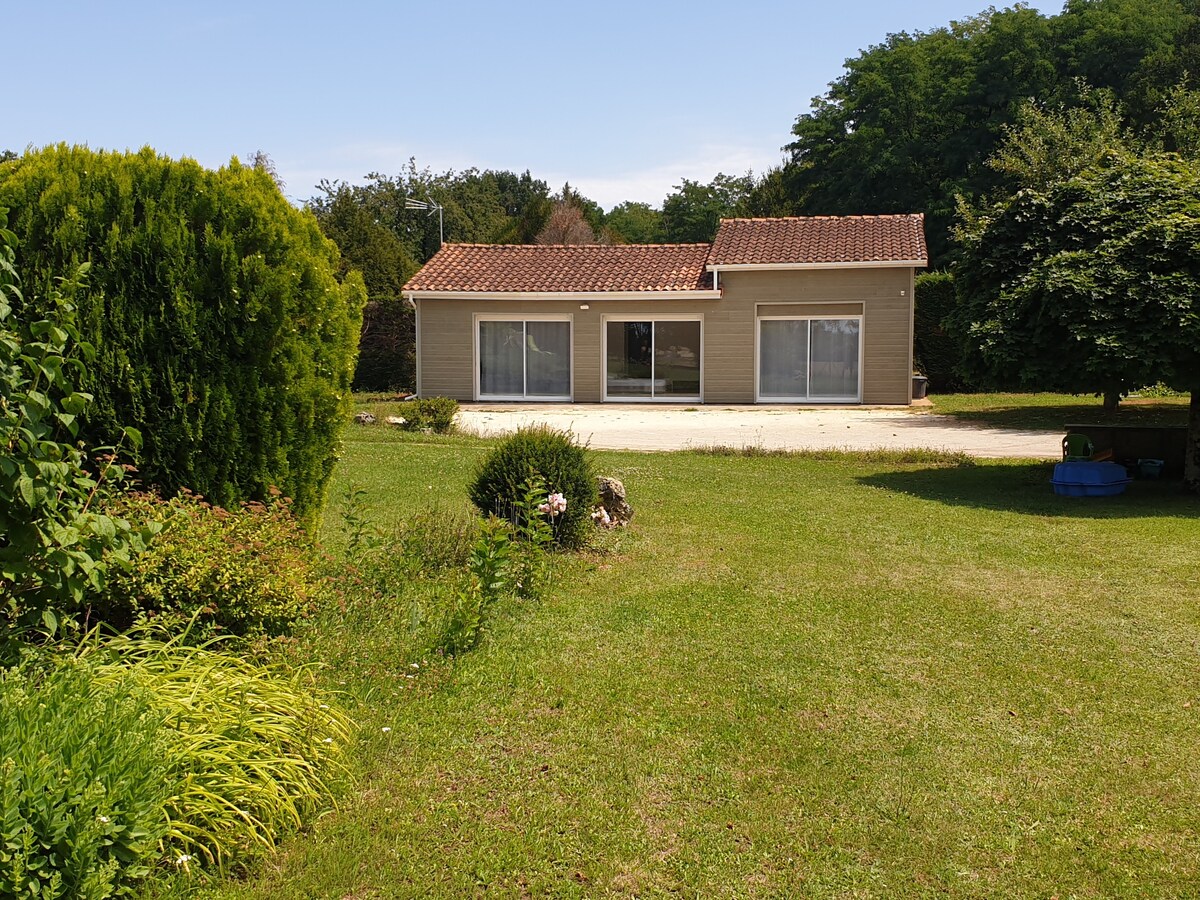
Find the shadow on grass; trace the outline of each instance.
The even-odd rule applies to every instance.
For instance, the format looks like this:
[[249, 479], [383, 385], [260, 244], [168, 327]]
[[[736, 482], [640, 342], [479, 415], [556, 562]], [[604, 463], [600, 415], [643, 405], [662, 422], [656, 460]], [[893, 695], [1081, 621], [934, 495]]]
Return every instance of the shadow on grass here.
[[1007, 406], [999, 405], [991, 408], [946, 410], [934, 408], [934, 412], [967, 422], [1003, 429], [1024, 429], [1062, 432], [1067, 424], [1091, 424], [1133, 426], [1187, 425], [1188, 408], [1186, 404], [1154, 402], [1125, 401], [1114, 414], [1105, 414], [1102, 407], [1095, 403], [1070, 403], [1042, 406], [1018, 405]]
[[1135, 480], [1129, 484], [1125, 493], [1114, 497], [1066, 497], [1054, 495], [1050, 482], [1054, 464], [1038, 462], [974, 466], [941, 467], [876, 473], [858, 478], [859, 483], [946, 504], [1041, 516], [1062, 516], [1093, 519], [1148, 518], [1200, 518], [1200, 497], [1185, 493], [1179, 480]]

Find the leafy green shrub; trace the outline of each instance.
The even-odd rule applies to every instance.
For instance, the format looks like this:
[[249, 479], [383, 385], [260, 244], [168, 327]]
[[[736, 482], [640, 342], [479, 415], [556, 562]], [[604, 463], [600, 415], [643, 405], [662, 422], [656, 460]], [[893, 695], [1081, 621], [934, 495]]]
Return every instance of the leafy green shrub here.
[[65, 280], [48, 296], [46, 316], [19, 324], [15, 308], [24, 305], [15, 270], [14, 234], [4, 229], [0, 213], [0, 621], [17, 632], [36, 627], [55, 633], [62, 618], [69, 618], [80, 608], [86, 591], [100, 588], [111, 563], [128, 559], [129, 550], [141, 548], [146, 534], [133, 531], [123, 518], [102, 514], [96, 506], [124, 480], [125, 472], [112, 455], [101, 452], [100, 458], [91, 461], [78, 442], [79, 420], [93, 398], [74, 389], [73, 379], [81, 375], [93, 348], [79, 340], [74, 305], [66, 295], [79, 289], [82, 267], [73, 280]]
[[0, 896], [11, 898], [102, 898], [126, 893], [131, 883], [147, 875], [160, 857], [159, 843], [169, 831], [164, 810], [171, 793], [162, 716], [146, 693], [132, 688], [121, 670], [98, 679], [92, 664], [70, 659], [41, 669], [29, 662], [0, 674]]
[[951, 273], [931, 272], [918, 275], [915, 280], [914, 301], [914, 367], [929, 379], [929, 390], [942, 393], [961, 390], [964, 385], [958, 370], [963, 351], [958, 341], [947, 332], [943, 322], [956, 306], [955, 284]]
[[144, 481], [172, 495], [185, 486], [226, 507], [242, 500], [265, 500], [272, 484], [294, 498], [297, 513], [306, 523], [317, 518], [336, 456], [336, 444], [349, 415], [350, 391], [365, 292], [357, 273], [337, 280], [338, 249], [322, 235], [314, 216], [289, 204], [267, 173], [236, 162], [214, 172], [190, 160], [172, 160], [146, 148], [139, 152], [105, 152], [59, 144], [0, 165], [0, 206], [11, 209], [11, 226], [23, 242], [19, 268], [31, 310], [48, 311], [55, 277], [90, 259], [89, 291], [77, 293], [81, 333], [99, 352], [78, 387], [96, 397], [83, 417], [81, 434], [91, 445], [115, 445], [121, 423], [140, 429], [145, 440], [139, 468]]
[[123, 630], [143, 616], [178, 625], [196, 622], [202, 634], [214, 630], [236, 635], [285, 634], [296, 620], [311, 613], [321, 588], [310, 562], [311, 542], [291, 514], [287, 500], [277, 497], [267, 504], [252, 502], [228, 511], [185, 492], [168, 502], [151, 495], [128, 495], [114, 507], [124, 519], [154, 527], [159, 533], [149, 547], [134, 555], [128, 567], [113, 573], [93, 609], [98, 619]]
[[574, 442], [572, 434], [541, 424], [520, 429], [505, 439], [483, 459], [468, 489], [470, 500], [482, 513], [508, 519], [520, 531], [527, 523], [530, 512], [523, 512], [523, 502], [530, 484], [539, 481], [548, 494], [561, 494], [566, 501], [566, 509], [556, 515], [540, 513], [552, 526], [554, 542], [562, 547], [578, 547], [584, 542], [591, 522], [590, 514], [596, 500], [596, 481], [585, 449]]
[[404, 430], [419, 431], [429, 430], [439, 434], [446, 434], [452, 430], [454, 418], [459, 410], [458, 401], [447, 397], [434, 397], [430, 398], [420, 398], [406, 403], [403, 409]]
[[117, 690], [140, 689], [150, 704], [150, 715], [162, 722], [160, 750], [166, 785], [165, 810], [166, 834], [173, 864], [188, 865], [193, 861], [226, 869], [276, 845], [280, 837], [294, 831], [332, 801], [331, 781], [345, 772], [340, 759], [353, 738], [351, 720], [315, 688], [311, 671], [259, 664], [219, 649], [219, 645], [187, 646], [181, 639], [159, 640], [149, 631], [101, 641], [94, 639], [81, 649], [81, 658], [92, 663], [97, 685]]

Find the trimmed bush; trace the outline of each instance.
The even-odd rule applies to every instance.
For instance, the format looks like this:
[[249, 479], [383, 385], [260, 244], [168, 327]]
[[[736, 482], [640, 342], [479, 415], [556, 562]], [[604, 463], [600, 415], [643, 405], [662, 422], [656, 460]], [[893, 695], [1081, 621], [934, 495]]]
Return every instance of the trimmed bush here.
[[410, 431], [423, 431], [427, 429], [439, 434], [449, 433], [453, 427], [453, 421], [459, 409], [459, 402], [449, 397], [434, 397], [430, 398], [420, 398], [406, 403], [402, 410], [405, 421], [403, 428]]
[[943, 323], [956, 306], [955, 284], [951, 273], [933, 272], [918, 275], [915, 280], [914, 343], [914, 366], [928, 378], [930, 390], [936, 392], [952, 392], [963, 389], [963, 381], [958, 371], [963, 352], [961, 346], [946, 330]]
[[520, 531], [527, 523], [520, 520], [531, 482], [541, 482], [547, 494], [561, 493], [567, 501], [566, 509], [556, 516], [545, 515], [552, 528], [554, 543], [564, 547], [578, 547], [585, 541], [591, 521], [590, 514], [596, 500], [596, 480], [585, 449], [576, 444], [571, 434], [542, 424], [521, 429], [502, 441], [481, 463], [469, 487], [469, 498], [484, 515], [494, 515], [510, 520]]
[[142, 691], [133, 688], [119, 673], [101, 681], [91, 664], [73, 659], [40, 669], [28, 660], [20, 667], [0, 673], [0, 895], [6, 898], [103, 898], [126, 893], [131, 883], [147, 876], [160, 857], [159, 845], [169, 829], [164, 810], [171, 793], [162, 716]]
[[237, 635], [278, 635], [288, 632], [295, 621], [313, 611], [321, 587], [309, 561], [310, 542], [290, 512], [289, 504], [281, 497], [267, 504], [252, 502], [230, 510], [214, 506], [193, 495], [185, 494], [167, 502], [150, 495], [129, 495], [114, 507], [122, 518], [141, 526], [151, 526], [159, 532], [146, 549], [134, 555], [128, 566], [112, 572], [104, 591], [93, 607], [94, 617], [121, 630], [142, 618], [156, 619], [170, 628], [192, 627], [198, 635], [215, 631]]
[[265, 500], [273, 484], [293, 498], [300, 518], [315, 521], [336, 457], [336, 443], [349, 415], [350, 391], [365, 292], [357, 274], [337, 279], [338, 250], [322, 234], [312, 214], [292, 207], [267, 173], [236, 162], [213, 172], [190, 160], [173, 160], [148, 149], [122, 154], [58, 145], [0, 164], [0, 206], [10, 209], [10, 226], [21, 240], [20, 275], [26, 293], [22, 318], [33, 319], [49, 305], [55, 277], [90, 261], [89, 288], [76, 294], [82, 336], [98, 351], [78, 389], [96, 396], [83, 418], [82, 438], [94, 445], [115, 445], [122, 424], [142, 431], [141, 477], [170, 495], [185, 486], [225, 506], [244, 500]]

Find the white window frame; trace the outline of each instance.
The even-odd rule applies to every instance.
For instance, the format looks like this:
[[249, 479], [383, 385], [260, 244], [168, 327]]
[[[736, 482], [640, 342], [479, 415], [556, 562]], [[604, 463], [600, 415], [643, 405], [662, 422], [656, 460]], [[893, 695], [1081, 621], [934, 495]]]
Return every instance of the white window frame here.
[[[755, 325], [754, 382], [755, 402], [763, 404], [841, 404], [862, 402], [865, 361], [864, 352], [865, 316], [861, 314], [789, 315], [757, 315]], [[760, 387], [761, 373], [761, 322], [766, 321], [804, 321], [810, 323], [806, 348], [807, 355], [806, 370], [808, 381], [811, 385], [811, 352], [812, 348], [811, 329], [811, 321], [854, 320], [858, 322], [858, 358], [857, 391], [855, 398], [841, 397], [792, 397], [762, 396]]]
[[[474, 313], [473, 321], [473, 395], [476, 402], [573, 402], [575, 368], [574, 363], [575, 341], [574, 317], [570, 314], [518, 313]], [[486, 321], [513, 322], [521, 321], [523, 326], [528, 322], [564, 322], [568, 324], [569, 369], [569, 385], [570, 391], [567, 395], [541, 396], [529, 396], [527, 392], [527, 342], [522, 340], [522, 386], [526, 391], [521, 395], [482, 395], [480, 385], [480, 367], [481, 361], [480, 338], [480, 323]]]
[[[603, 402], [651, 403], [702, 403], [704, 395], [705, 361], [704, 343], [705, 337], [704, 315], [685, 313], [615, 313], [601, 315], [601, 330], [602, 334], [600, 359], [601, 381], [601, 396]], [[643, 397], [619, 395], [610, 398], [608, 391], [608, 328], [609, 322], [648, 322], [652, 324], [650, 349], [652, 366], [651, 391], [653, 395], [653, 373], [656, 333], [652, 323], [663, 321], [697, 321], [700, 327], [699, 368], [700, 392], [696, 395], [662, 397], [650, 396]]]

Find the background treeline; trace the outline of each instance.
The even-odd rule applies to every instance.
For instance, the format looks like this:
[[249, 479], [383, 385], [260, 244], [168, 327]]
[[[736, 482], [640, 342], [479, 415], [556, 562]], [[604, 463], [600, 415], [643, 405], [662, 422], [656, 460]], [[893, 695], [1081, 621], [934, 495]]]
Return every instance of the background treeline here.
[[[1200, 0], [1070, 0], [1058, 16], [1019, 6], [982, 13], [927, 32], [900, 32], [846, 61], [843, 73], [796, 119], [783, 163], [760, 176], [718, 174], [707, 184], [684, 179], [659, 207], [627, 201], [607, 211], [567, 186], [556, 193], [530, 174], [472, 170], [435, 175], [414, 165], [398, 176], [370, 175], [365, 185], [323, 184], [311, 204], [327, 233], [343, 249], [344, 265], [362, 269], [370, 295], [356, 386], [363, 388], [412, 387], [412, 321], [397, 301], [401, 285], [437, 248], [437, 219], [404, 208], [404, 198], [431, 199], [444, 206], [446, 241], [499, 242], [639, 243], [711, 240], [720, 218], [734, 216], [873, 214], [925, 211], [932, 269], [946, 269], [954, 260], [953, 226], [959, 196], [970, 202], [1010, 187], [1002, 170], [985, 164], [1016, 121], [1021, 104], [1033, 98], [1048, 107], [1087, 105], [1092, 90], [1111, 92], [1128, 127], [1141, 131], [1154, 122], [1171, 90], [1194, 88], [1200, 73]], [[936, 304], [948, 303], [946, 289], [939, 288]]]

